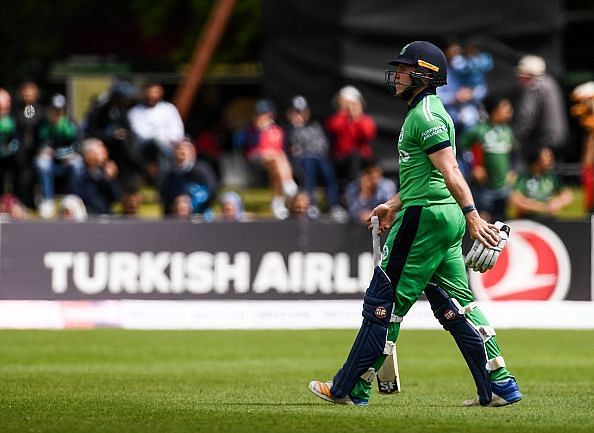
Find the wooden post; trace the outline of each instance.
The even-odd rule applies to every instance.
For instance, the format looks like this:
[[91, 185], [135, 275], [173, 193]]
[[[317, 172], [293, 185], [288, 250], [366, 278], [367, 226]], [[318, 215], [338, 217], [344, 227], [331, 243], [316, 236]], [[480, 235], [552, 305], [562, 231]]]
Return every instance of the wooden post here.
[[189, 66], [180, 85], [177, 89], [174, 98], [174, 103], [179, 111], [182, 118], [185, 120], [189, 114], [195, 96], [202, 83], [206, 69], [217, 46], [233, 9], [236, 0], [218, 0], [214, 6], [206, 24], [198, 40]]

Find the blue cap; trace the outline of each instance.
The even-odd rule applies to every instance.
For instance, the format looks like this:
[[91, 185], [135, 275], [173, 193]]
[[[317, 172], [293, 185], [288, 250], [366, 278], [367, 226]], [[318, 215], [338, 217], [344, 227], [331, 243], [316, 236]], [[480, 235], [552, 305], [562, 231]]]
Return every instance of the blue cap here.
[[256, 114], [260, 115], [268, 113], [275, 113], [275, 108], [273, 102], [268, 99], [261, 99], [257, 101], [255, 105], [254, 110]]

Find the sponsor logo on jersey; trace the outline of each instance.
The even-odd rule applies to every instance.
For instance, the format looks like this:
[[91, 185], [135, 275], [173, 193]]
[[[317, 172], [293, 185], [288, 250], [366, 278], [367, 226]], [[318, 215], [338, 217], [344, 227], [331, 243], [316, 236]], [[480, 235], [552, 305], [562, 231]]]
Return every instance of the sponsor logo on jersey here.
[[510, 221], [511, 233], [509, 242], [502, 252], [493, 269], [483, 274], [471, 271], [470, 278], [471, 287], [479, 299], [503, 301], [508, 300], [529, 300], [533, 301], [560, 300], [564, 299], [568, 291], [571, 273], [570, 261], [566, 247], [558, 236], [549, 228], [536, 222], [524, 220]]
[[426, 130], [422, 133], [422, 136], [423, 142], [432, 137], [442, 133], [447, 133], [447, 129], [445, 125], [441, 124], [432, 127]]

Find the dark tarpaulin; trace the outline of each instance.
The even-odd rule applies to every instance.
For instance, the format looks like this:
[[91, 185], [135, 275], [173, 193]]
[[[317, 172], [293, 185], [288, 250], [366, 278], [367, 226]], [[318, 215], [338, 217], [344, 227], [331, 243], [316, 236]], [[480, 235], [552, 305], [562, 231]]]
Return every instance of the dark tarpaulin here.
[[374, 143], [376, 154], [387, 170], [394, 171], [394, 142], [406, 111], [406, 105], [388, 94], [384, 86], [384, 72], [387, 61], [395, 56], [403, 45], [412, 40], [427, 39], [443, 46], [449, 38], [473, 39], [479, 47], [491, 53], [495, 61], [495, 66], [488, 76], [489, 86], [493, 91], [513, 93], [516, 85], [514, 70], [516, 62], [525, 53], [541, 54], [547, 61], [548, 70], [559, 78], [564, 73], [562, 62], [562, 39], [565, 19], [562, 0], [547, 1], [546, 6], [526, 0], [492, 2], [488, 1], [412, 2], [396, 2], [388, 0], [349, 0], [325, 2], [310, 0], [263, 0], [263, 28], [265, 37], [263, 59], [265, 93], [279, 104], [283, 112], [292, 94], [301, 93], [309, 98], [315, 117], [327, 117], [332, 111], [332, 97], [343, 84], [353, 84], [361, 89], [367, 103], [367, 111], [378, 124], [379, 134]]
[[265, 95], [273, 99], [278, 106], [280, 117], [284, 112], [292, 97], [298, 94], [304, 95], [308, 100], [315, 116], [326, 116], [330, 111], [330, 104], [333, 94], [342, 82], [340, 71], [343, 32], [340, 27], [344, 0], [315, 1], [263, 0], [263, 33], [265, 38], [262, 52], [264, 91]]

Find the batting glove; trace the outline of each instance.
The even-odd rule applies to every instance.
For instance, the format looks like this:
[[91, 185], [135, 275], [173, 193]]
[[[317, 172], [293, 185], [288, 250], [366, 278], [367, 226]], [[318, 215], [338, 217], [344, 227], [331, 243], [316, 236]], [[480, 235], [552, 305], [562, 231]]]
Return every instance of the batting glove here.
[[465, 262], [466, 266], [474, 270], [475, 271], [483, 273], [492, 268], [495, 264], [501, 252], [505, 246], [509, 238], [510, 230], [509, 226], [499, 221], [494, 224], [498, 231], [499, 241], [497, 245], [488, 247], [478, 240], [475, 240], [473, 245], [466, 257]]

